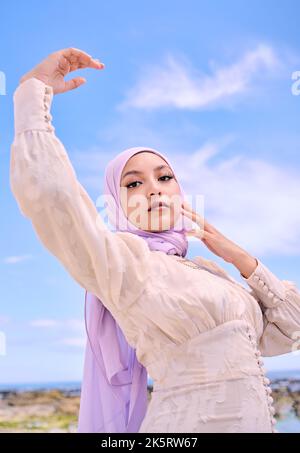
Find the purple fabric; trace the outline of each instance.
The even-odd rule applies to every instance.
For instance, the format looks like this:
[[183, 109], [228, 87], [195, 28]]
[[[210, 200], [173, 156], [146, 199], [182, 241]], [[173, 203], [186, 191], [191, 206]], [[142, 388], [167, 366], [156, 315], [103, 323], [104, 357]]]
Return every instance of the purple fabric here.
[[[96, 296], [86, 291], [85, 296], [85, 318], [87, 337], [82, 385], [78, 426], [78, 432], [110, 432], [115, 433], [138, 432], [146, 412], [147, 406], [147, 369], [137, 360], [135, 349], [130, 346], [116, 321], [109, 311]], [[158, 151], [152, 148], [134, 147], [123, 151], [108, 163], [105, 172], [104, 194], [111, 195], [112, 202], [108, 204], [108, 217], [116, 230], [129, 231], [142, 237], [147, 241], [150, 250], [159, 250], [169, 254], [187, 255], [188, 243], [185, 234], [186, 228], [175, 231], [175, 228], [161, 232], [149, 232], [139, 229], [127, 219], [120, 204], [120, 179], [122, 171], [128, 159], [135, 154], [142, 151], [151, 151], [157, 154], [167, 162], [175, 175], [175, 172], [167, 158]], [[121, 221], [121, 226], [116, 225], [116, 213]], [[184, 192], [180, 186], [182, 200], [184, 198]], [[122, 227], [124, 220], [127, 228]]]

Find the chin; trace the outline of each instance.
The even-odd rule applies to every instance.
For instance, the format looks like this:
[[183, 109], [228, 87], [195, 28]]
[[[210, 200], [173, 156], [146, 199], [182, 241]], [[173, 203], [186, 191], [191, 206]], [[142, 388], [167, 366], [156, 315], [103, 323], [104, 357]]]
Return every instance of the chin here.
[[[133, 218], [131, 221], [136, 227], [144, 231], [151, 232], [160, 232], [167, 231], [174, 228], [174, 213], [172, 213], [170, 217], [170, 211], [166, 212], [161, 215], [156, 211], [150, 216], [148, 215], [142, 216], [142, 221], [140, 222], [133, 221]], [[176, 217], [179, 218], [179, 216]]]
[[[154, 232], [158, 232], [156, 233], [160, 232], [167, 231], [171, 228], [160, 228], [162, 229], [157, 229], [145, 230], [143, 231]], [[172, 229], [172, 226], [171, 227]]]
[[140, 225], [138, 226], [139, 228], [145, 230], [143, 231], [156, 232], [160, 232], [167, 231], [173, 228], [174, 226], [173, 222], [169, 222], [168, 218], [164, 221], [160, 220], [160, 225], [158, 225], [153, 222], [154, 225], [151, 227], [149, 227], [149, 224], [145, 225]]

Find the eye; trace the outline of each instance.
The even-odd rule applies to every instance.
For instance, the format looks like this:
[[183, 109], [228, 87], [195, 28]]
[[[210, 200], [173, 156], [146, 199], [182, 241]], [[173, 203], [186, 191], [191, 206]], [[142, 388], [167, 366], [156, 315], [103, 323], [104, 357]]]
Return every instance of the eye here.
[[[169, 175], [166, 175], [162, 176], [158, 179], [161, 180], [161, 178], [170, 178], [167, 180], [163, 180], [163, 182], [166, 182], [174, 178], [174, 176]], [[133, 187], [131, 187], [132, 185], [140, 182], [141, 181], [135, 181], [125, 186], [128, 188], [132, 188], [137, 187], [136, 185]]]
[[169, 177], [168, 181], [174, 178], [172, 177], [174, 176], [169, 175], [165, 175], [160, 178], [159, 179], [167, 177], [168, 179]]
[[[163, 182], [167, 182], [174, 178], [174, 176], [170, 175], [166, 175], [162, 176], [159, 176], [161, 177], [157, 179], [166, 178], [170, 178], [166, 180], [163, 180]], [[133, 183], [134, 184], [135, 184], [141, 181], [134, 181], [129, 184], [126, 185], [127, 189], [132, 189], [138, 186], [131, 187]]]
[[[133, 186], [131, 185], [138, 183], [140, 181], [135, 181], [125, 186], [128, 188], [133, 188], [129, 186]], [[134, 187], [136, 187], [135, 185]]]

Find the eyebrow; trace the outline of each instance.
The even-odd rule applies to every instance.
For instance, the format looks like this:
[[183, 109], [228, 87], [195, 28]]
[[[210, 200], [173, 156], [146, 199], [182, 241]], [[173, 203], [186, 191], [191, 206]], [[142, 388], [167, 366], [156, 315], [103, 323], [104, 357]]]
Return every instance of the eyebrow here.
[[[135, 170], [132, 170], [127, 172], [123, 175], [122, 180], [127, 176], [131, 174], [143, 174], [143, 172]], [[157, 171], [163, 168], [169, 168], [169, 166], [162, 164], [164, 165], [160, 165], [154, 168], [154, 171]]]

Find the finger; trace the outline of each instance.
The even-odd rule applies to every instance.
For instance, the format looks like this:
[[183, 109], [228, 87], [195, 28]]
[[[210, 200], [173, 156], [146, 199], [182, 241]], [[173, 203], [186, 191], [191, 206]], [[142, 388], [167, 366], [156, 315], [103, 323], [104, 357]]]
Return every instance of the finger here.
[[70, 65], [70, 72], [80, 68], [84, 68], [89, 67], [97, 69], [103, 68], [104, 64], [87, 53], [79, 49], [75, 48], [67, 48], [69, 49], [64, 49], [62, 52], [63, 56], [69, 61]]
[[188, 200], [183, 200], [182, 205], [185, 209], [192, 211], [192, 209], [190, 205], [187, 201]]
[[194, 229], [192, 230], [187, 231], [186, 230], [185, 235], [190, 236], [194, 236], [195, 234], [195, 230]]
[[212, 233], [208, 231], [203, 231], [203, 234], [202, 239], [205, 241], [212, 239], [214, 239], [214, 237], [213, 233]]
[[103, 69], [105, 66], [105, 64], [98, 59], [93, 59], [88, 62], [80, 60], [78, 64], [78, 69], [89, 67], [96, 69]]
[[77, 77], [65, 82], [65, 88], [63, 92], [64, 92], [77, 88], [83, 84], [86, 83], [86, 79], [82, 77]]
[[184, 215], [185, 215], [200, 226], [204, 226], [205, 228], [205, 222], [203, 218], [200, 215], [193, 211], [189, 211], [182, 207], [181, 210]]
[[193, 217], [191, 217], [193, 221], [199, 222], [203, 224], [204, 220], [205, 222], [204, 218], [197, 213], [192, 208], [188, 203], [186, 200], [182, 203], [182, 210], [183, 208], [185, 213], [186, 212], [192, 214]]
[[188, 207], [188, 209], [186, 209], [183, 207], [182, 206], [183, 213], [187, 215], [191, 219], [199, 225], [204, 225], [204, 229], [213, 233], [213, 232], [217, 232], [217, 230], [199, 214], [194, 211], [190, 206], [185, 203], [184, 202], [184, 206]]
[[188, 200], [184, 200], [182, 203], [182, 207], [188, 211], [191, 212], [195, 212], [195, 211], [192, 207], [187, 201]]
[[78, 68], [86, 68], [88, 67], [98, 69], [102, 68], [105, 66], [99, 59], [93, 58], [91, 56], [84, 54], [78, 54], [76, 57], [75, 61], [74, 66], [77, 65]]
[[188, 236], [192, 236], [202, 239], [204, 235], [204, 230], [200, 230], [199, 228], [199, 230], [193, 229], [194, 230], [190, 230], [185, 233]]
[[65, 73], [74, 71], [81, 68], [90, 67], [94, 68], [99, 69], [103, 68], [105, 66], [98, 60], [94, 59], [87, 53], [75, 48], [70, 48], [66, 49], [63, 49], [60, 53], [62, 57], [59, 61], [63, 63], [60, 64], [61, 68]]
[[84, 67], [82, 68], [88, 67], [97, 69], [101, 69], [105, 66], [103, 62], [102, 62], [98, 59], [90, 57], [88, 58], [84, 56], [81, 56], [79, 59], [79, 63], [80, 67]]

